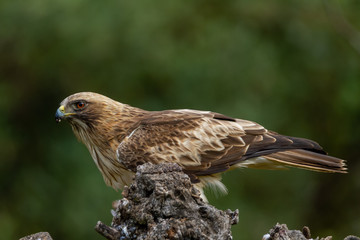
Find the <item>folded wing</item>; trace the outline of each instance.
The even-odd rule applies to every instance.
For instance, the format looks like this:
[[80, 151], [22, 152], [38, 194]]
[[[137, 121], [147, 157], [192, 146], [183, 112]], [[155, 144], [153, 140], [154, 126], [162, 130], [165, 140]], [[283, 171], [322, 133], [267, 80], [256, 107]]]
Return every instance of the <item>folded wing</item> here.
[[316, 142], [307, 139], [284, 136], [267, 130], [259, 124], [249, 121], [231, 118], [217, 113], [189, 110], [169, 110], [158, 112], [151, 112], [136, 124], [119, 146], [117, 152], [119, 161], [128, 168], [135, 171], [137, 166], [147, 161], [155, 163], [164, 162], [174, 162], [179, 164], [195, 183], [199, 181], [198, 177], [217, 174], [227, 170], [232, 167], [273, 168], [280, 166], [292, 166], [317, 171], [346, 173], [345, 161], [334, 157], [328, 156]]

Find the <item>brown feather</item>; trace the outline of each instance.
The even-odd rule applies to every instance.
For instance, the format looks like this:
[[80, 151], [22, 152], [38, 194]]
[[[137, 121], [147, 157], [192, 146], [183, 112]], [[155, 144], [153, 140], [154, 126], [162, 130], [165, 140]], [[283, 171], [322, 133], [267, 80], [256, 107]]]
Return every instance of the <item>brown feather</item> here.
[[264, 158], [291, 166], [317, 171], [325, 172], [329, 172], [346, 173], [345, 161], [334, 157], [305, 150], [301, 149], [294, 149], [296, 150], [291, 150], [279, 152], [271, 154], [264, 156]]

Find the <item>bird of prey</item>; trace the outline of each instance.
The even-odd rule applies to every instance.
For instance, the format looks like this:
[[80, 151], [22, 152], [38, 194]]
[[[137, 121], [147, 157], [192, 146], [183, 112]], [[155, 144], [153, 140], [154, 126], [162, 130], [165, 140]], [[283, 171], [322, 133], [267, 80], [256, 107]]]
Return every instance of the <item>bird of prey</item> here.
[[274, 169], [292, 166], [317, 171], [335, 173], [346, 173], [345, 161], [341, 159], [327, 155], [320, 145], [314, 141], [302, 138], [281, 135], [273, 131], [268, 130], [255, 122], [229, 117], [215, 112], [184, 109], [179, 110], [147, 111], [118, 102], [100, 94], [89, 92], [80, 92], [65, 98], [57, 109], [55, 118], [58, 123], [64, 119], [69, 122], [77, 138], [86, 145], [95, 163], [103, 176], [106, 184], [116, 189], [121, 189], [126, 185], [130, 185], [137, 166], [147, 162], [156, 163], [167, 162], [177, 163], [190, 178], [197, 188], [203, 193], [203, 187], [209, 185], [225, 192], [226, 188], [221, 182], [220, 174], [228, 170], [236, 168], [251, 168]]

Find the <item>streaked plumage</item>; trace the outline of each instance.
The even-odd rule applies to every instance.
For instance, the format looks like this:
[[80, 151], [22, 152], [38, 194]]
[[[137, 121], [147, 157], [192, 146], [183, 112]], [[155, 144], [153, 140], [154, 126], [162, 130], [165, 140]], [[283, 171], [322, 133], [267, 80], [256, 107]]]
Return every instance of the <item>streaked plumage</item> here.
[[103, 176], [106, 183], [116, 189], [121, 189], [125, 185], [129, 185], [137, 166], [146, 162], [158, 163], [163, 162], [174, 162], [180, 165], [200, 190], [206, 185], [213, 185], [223, 190], [227, 189], [221, 184], [219, 174], [229, 169], [240, 167], [275, 169], [290, 166], [298, 167], [316, 171], [346, 173], [344, 160], [328, 156], [316, 142], [306, 139], [286, 136], [267, 130], [263, 126], [251, 121], [232, 118], [218, 113], [185, 109], [181, 110], [147, 111], [120, 103], [102, 95], [88, 92], [82, 92], [70, 96], [63, 100], [56, 114], [57, 122], [64, 118], [68, 120], [77, 138], [85, 144]]

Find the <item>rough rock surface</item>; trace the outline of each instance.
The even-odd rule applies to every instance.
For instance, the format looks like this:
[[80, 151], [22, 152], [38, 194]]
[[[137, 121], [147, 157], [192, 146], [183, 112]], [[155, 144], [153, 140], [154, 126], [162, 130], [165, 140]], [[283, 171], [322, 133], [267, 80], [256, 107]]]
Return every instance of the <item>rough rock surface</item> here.
[[232, 239], [231, 232], [231, 225], [238, 223], [238, 211], [233, 212], [229, 210], [225, 211], [219, 210], [203, 201], [200, 197], [200, 193], [197, 189], [193, 187], [188, 176], [182, 172], [180, 167], [175, 164], [161, 164], [157, 165], [145, 164], [138, 167], [134, 183], [123, 191], [123, 199], [118, 201], [111, 227], [99, 222], [95, 228], [99, 233], [109, 239], [194, 239], [220, 239]]
[[[303, 227], [302, 231], [296, 230], [289, 230], [286, 224], [281, 224], [277, 223], [272, 229], [270, 229], [269, 233], [263, 236], [263, 240], [332, 240], [332, 236], [324, 237], [326, 238], [322, 238], [316, 237], [318, 238], [312, 238], [308, 227]], [[360, 238], [359, 238], [355, 236], [349, 236], [344, 239], [345, 240], [360, 240]]]
[[52, 239], [49, 233], [47, 232], [40, 232], [38, 233], [37, 233], [24, 237], [18, 240], [52, 240]]

